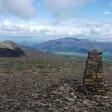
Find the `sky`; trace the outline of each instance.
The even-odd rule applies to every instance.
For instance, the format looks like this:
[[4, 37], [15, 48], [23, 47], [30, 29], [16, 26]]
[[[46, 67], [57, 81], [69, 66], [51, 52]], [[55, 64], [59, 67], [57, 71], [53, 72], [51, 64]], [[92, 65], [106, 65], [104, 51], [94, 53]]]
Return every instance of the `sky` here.
[[12, 39], [18, 40], [24, 38], [32, 40], [38, 39], [36, 40], [46, 40], [65, 37], [72, 37], [77, 38], [75, 37], [86, 38], [101, 41], [112, 41], [112, 0], [0, 0], [0, 40], [8, 39]]

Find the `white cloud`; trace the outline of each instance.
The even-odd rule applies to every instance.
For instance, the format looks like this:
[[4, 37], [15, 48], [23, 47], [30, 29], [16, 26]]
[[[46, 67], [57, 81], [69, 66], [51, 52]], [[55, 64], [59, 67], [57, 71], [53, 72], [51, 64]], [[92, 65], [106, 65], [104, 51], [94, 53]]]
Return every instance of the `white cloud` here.
[[4, 19], [3, 24], [7, 26], [11, 24], [11, 22], [7, 20], [5, 20]]
[[75, 7], [83, 5], [87, 2], [91, 1], [93, 0], [45, 0], [45, 5], [49, 8], [53, 9], [54, 10], [66, 8], [71, 7]]
[[5, 13], [10, 13], [18, 16], [24, 18], [29, 18], [33, 16], [35, 12], [33, 5], [32, 4], [36, 1], [34, 0], [0, 0], [0, 11], [2, 14]]
[[84, 5], [90, 2], [94, 2], [97, 0], [44, 0], [44, 6], [48, 8], [50, 10], [54, 12], [52, 13], [56, 16], [55, 17], [59, 19], [62, 18], [67, 19], [65, 18], [69, 19], [67, 18], [71, 19], [69, 18], [74, 17], [78, 16], [74, 14], [74, 11], [67, 10], [65, 9], [69, 9], [79, 7]]
[[22, 36], [20, 35], [25, 36], [29, 36], [27, 37], [32, 36], [30, 37], [35, 36], [38, 38], [39, 36], [50, 37], [48, 36], [53, 37], [58, 37], [62, 36], [60, 37], [69, 36], [76, 36], [80, 35], [84, 37], [87, 36], [91, 37], [94, 36], [92, 35], [101, 37], [103, 36], [107, 37], [112, 36], [112, 24], [103, 23], [91, 21], [83, 20], [72, 19], [68, 21], [63, 21], [65, 20], [58, 22], [60, 23], [54, 24], [34, 24], [28, 23], [30, 24], [22, 23], [16, 23], [6, 20], [0, 22], [0, 30], [1, 34], [9, 33], [10, 35], [13, 34], [11, 35]]
[[[19, 17], [27, 19], [33, 17], [31, 16], [35, 15], [35, 12], [36, 10], [34, 6], [34, 3], [38, 2], [39, 0], [0, 0], [0, 14], [6, 14], [7, 16], [7, 13], [15, 15]], [[53, 11], [55, 12], [52, 12], [56, 14], [58, 11], [59, 16], [61, 16], [61, 14], [62, 14], [64, 9], [68, 8], [81, 6], [89, 2], [94, 1], [96, 0], [40, 0], [40, 1], [44, 1], [42, 5], [43, 5]], [[72, 17], [75, 15], [71, 15], [73, 14], [68, 12], [67, 14], [62, 15], [62, 16], [66, 17], [64, 16], [68, 17], [66, 16], [72, 16]], [[60, 10], [62, 11], [60, 14]]]
[[111, 12], [109, 11], [104, 11], [104, 14], [107, 15], [111, 15]]

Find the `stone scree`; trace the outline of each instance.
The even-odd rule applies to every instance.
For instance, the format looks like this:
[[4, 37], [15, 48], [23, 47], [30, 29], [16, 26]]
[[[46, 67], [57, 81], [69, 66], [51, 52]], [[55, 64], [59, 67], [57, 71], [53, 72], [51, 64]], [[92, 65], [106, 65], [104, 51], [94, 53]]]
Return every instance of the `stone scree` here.
[[83, 82], [83, 86], [85, 89], [87, 93], [92, 94], [103, 94], [105, 91], [105, 89], [103, 85], [104, 85], [103, 82], [103, 71], [102, 56], [102, 52], [97, 51], [93, 50], [94, 51], [88, 51], [88, 58], [87, 58], [85, 70], [84, 75]]

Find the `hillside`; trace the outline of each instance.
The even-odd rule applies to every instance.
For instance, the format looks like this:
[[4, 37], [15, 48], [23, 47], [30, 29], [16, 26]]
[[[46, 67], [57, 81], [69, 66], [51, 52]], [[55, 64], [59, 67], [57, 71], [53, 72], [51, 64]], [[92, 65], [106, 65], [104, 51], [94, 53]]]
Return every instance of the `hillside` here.
[[61, 56], [57, 54], [52, 52], [47, 52], [46, 50], [46, 52], [34, 50], [33, 48], [28, 47], [24, 47], [15, 43], [12, 41], [6, 40], [8, 41], [1, 42], [0, 45], [0, 57], [21, 57], [34, 58], [38, 57], [39, 59], [39, 57], [48, 58], [54, 58], [61, 57]]
[[106, 87], [107, 91], [104, 96], [96, 95], [85, 95], [80, 91], [78, 91], [78, 88], [82, 83], [84, 73], [85, 65], [85, 61], [77, 60], [48, 59], [42, 58], [44, 59], [32, 59], [22, 60], [14, 59], [14, 58], [10, 60], [0, 60], [0, 108], [1, 112], [111, 112], [112, 108], [112, 82], [111, 84], [112, 76], [111, 77], [112, 69], [112, 62], [104, 62], [104, 83]]
[[39, 50], [40, 50], [56, 51], [57, 52], [70, 52], [83, 53], [83, 54], [87, 53], [87, 51], [91, 49], [95, 49], [103, 51], [105, 53], [110, 53], [111, 55], [112, 51], [112, 42], [102, 42], [94, 41], [86, 39], [81, 39], [69, 37], [65, 37], [67, 38], [64, 38], [53, 40], [48, 41], [37, 44], [32, 47]]
[[26, 56], [24, 52], [21, 48], [21, 47], [17, 45], [17, 44], [12, 41], [5, 41], [1, 43], [0, 44], [0, 57], [22, 57]]

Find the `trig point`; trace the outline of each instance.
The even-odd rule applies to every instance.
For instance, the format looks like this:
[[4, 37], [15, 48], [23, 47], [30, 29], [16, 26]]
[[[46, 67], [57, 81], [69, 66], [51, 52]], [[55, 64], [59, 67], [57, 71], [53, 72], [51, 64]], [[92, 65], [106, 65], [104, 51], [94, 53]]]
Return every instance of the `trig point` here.
[[102, 94], [104, 93], [103, 78], [103, 71], [102, 56], [102, 52], [94, 50], [90, 51], [88, 51], [88, 57], [86, 63], [85, 71], [84, 74], [83, 85], [87, 92], [91, 94]]

